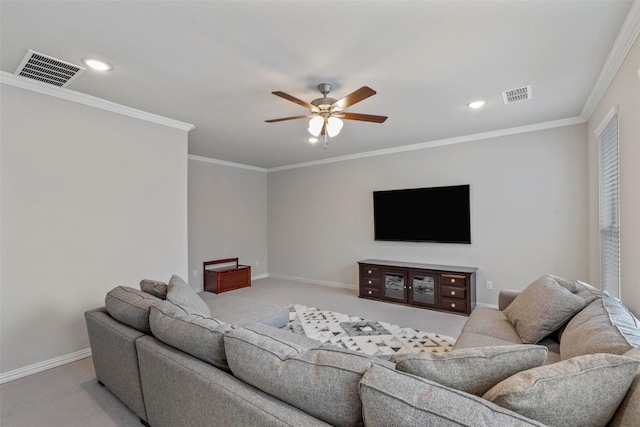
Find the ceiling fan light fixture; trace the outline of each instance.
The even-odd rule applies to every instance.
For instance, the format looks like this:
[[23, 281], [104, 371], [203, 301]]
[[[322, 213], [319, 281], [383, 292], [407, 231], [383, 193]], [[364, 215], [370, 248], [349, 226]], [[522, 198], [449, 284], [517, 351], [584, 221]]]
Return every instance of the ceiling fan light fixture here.
[[344, 124], [342, 120], [336, 117], [329, 117], [327, 123], [327, 132], [329, 136], [329, 137], [333, 137], [339, 134]]
[[317, 116], [312, 118], [309, 122], [309, 126], [308, 130], [314, 137], [318, 137], [320, 134], [322, 130], [322, 128], [324, 124], [324, 118], [320, 116]]

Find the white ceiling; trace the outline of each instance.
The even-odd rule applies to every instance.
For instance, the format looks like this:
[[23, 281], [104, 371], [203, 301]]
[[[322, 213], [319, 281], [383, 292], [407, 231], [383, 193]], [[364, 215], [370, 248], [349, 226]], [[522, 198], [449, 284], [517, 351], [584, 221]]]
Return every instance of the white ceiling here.
[[[269, 168], [577, 117], [584, 108], [633, 1], [575, 1], [133, 1], [123, 2], [1, 1], [1, 69], [12, 74], [29, 48], [78, 65], [85, 56], [107, 60], [114, 68], [106, 74], [88, 70], [70, 84], [69, 89], [195, 125], [189, 136], [189, 154], [265, 168]], [[268, 124], [263, 120], [307, 113], [302, 107], [270, 94], [277, 89], [307, 101], [320, 97], [315, 87], [324, 81], [333, 84], [332, 97], [338, 99], [366, 84], [379, 93], [349, 108], [351, 112], [389, 116], [384, 124], [346, 121], [342, 132], [324, 149], [321, 143], [309, 145], [306, 119]], [[501, 91], [532, 84], [533, 100], [504, 106]], [[476, 99], [487, 100], [486, 108], [471, 111], [465, 104]]]

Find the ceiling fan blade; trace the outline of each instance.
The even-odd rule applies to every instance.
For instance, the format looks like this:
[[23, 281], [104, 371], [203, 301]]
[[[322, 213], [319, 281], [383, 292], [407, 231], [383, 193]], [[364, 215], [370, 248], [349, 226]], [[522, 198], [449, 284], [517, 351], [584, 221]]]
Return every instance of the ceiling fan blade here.
[[275, 91], [271, 93], [282, 98], [283, 98], [300, 105], [306, 108], [311, 109], [315, 108], [313, 105], [305, 101], [301, 100], [283, 92], [279, 91]]
[[364, 86], [359, 89], [346, 96], [334, 103], [331, 107], [334, 108], [338, 107], [341, 111], [356, 103], [376, 94], [376, 91], [367, 86]]
[[308, 115], [304, 115], [294, 116], [282, 118], [267, 120], [265, 120], [265, 122], [270, 123], [298, 119], [315, 117], [313, 115], [309, 114]]
[[364, 121], [368, 122], [383, 123], [387, 118], [387, 116], [383, 116], [364, 114], [352, 113], [348, 112], [343, 112], [336, 116], [342, 119]]

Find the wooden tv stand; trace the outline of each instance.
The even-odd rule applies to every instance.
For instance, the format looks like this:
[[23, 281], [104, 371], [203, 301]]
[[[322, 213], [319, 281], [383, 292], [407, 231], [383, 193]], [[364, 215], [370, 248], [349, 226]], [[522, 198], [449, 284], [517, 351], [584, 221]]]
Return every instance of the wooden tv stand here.
[[359, 261], [359, 297], [402, 304], [457, 314], [469, 315], [476, 304], [476, 297], [475, 280], [477, 268], [436, 265], [368, 259]]
[[[204, 290], [215, 293], [219, 293], [232, 290], [250, 286], [251, 284], [251, 267], [246, 265], [240, 265], [237, 258], [223, 259], [203, 262], [203, 270]], [[216, 268], [206, 267], [218, 264], [222, 265]]]

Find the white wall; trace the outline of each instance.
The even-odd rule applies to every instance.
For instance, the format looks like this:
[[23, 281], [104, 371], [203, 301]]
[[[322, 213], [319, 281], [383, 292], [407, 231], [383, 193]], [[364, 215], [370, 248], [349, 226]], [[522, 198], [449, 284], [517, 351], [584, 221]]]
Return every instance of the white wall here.
[[2, 374], [87, 349], [89, 345], [83, 315], [83, 311], [104, 305], [105, 294], [116, 285], [137, 286], [142, 277], [168, 280], [172, 273], [187, 275], [187, 132], [3, 84], [1, 103], [1, 256], [0, 297], [1, 345], [0, 370]]
[[[478, 303], [497, 304], [498, 289], [521, 289], [542, 274], [552, 273], [569, 278], [588, 279], [587, 246], [587, 161], [586, 124], [575, 125], [440, 147], [268, 173], [269, 274], [354, 286], [357, 282], [357, 260], [371, 258], [478, 267]], [[471, 184], [472, 245], [374, 242], [373, 233], [372, 192], [377, 190], [452, 185]], [[485, 290], [485, 280], [493, 280], [493, 291]], [[435, 205], [433, 209], [447, 209]]]
[[251, 265], [253, 277], [266, 275], [268, 270], [267, 245], [267, 171], [252, 170], [198, 160], [190, 159], [188, 163], [189, 237], [189, 284], [195, 288], [202, 289], [202, 261], [239, 257], [240, 264]]
[[590, 278], [593, 283], [599, 284], [600, 279], [599, 256], [598, 200], [598, 173], [597, 140], [594, 131], [613, 107], [619, 107], [619, 129], [621, 224], [621, 300], [635, 315], [640, 316], [640, 74], [640, 37], [635, 42], [588, 123], [589, 157], [589, 193], [590, 197], [589, 208], [590, 215], [589, 228], [589, 242]]

